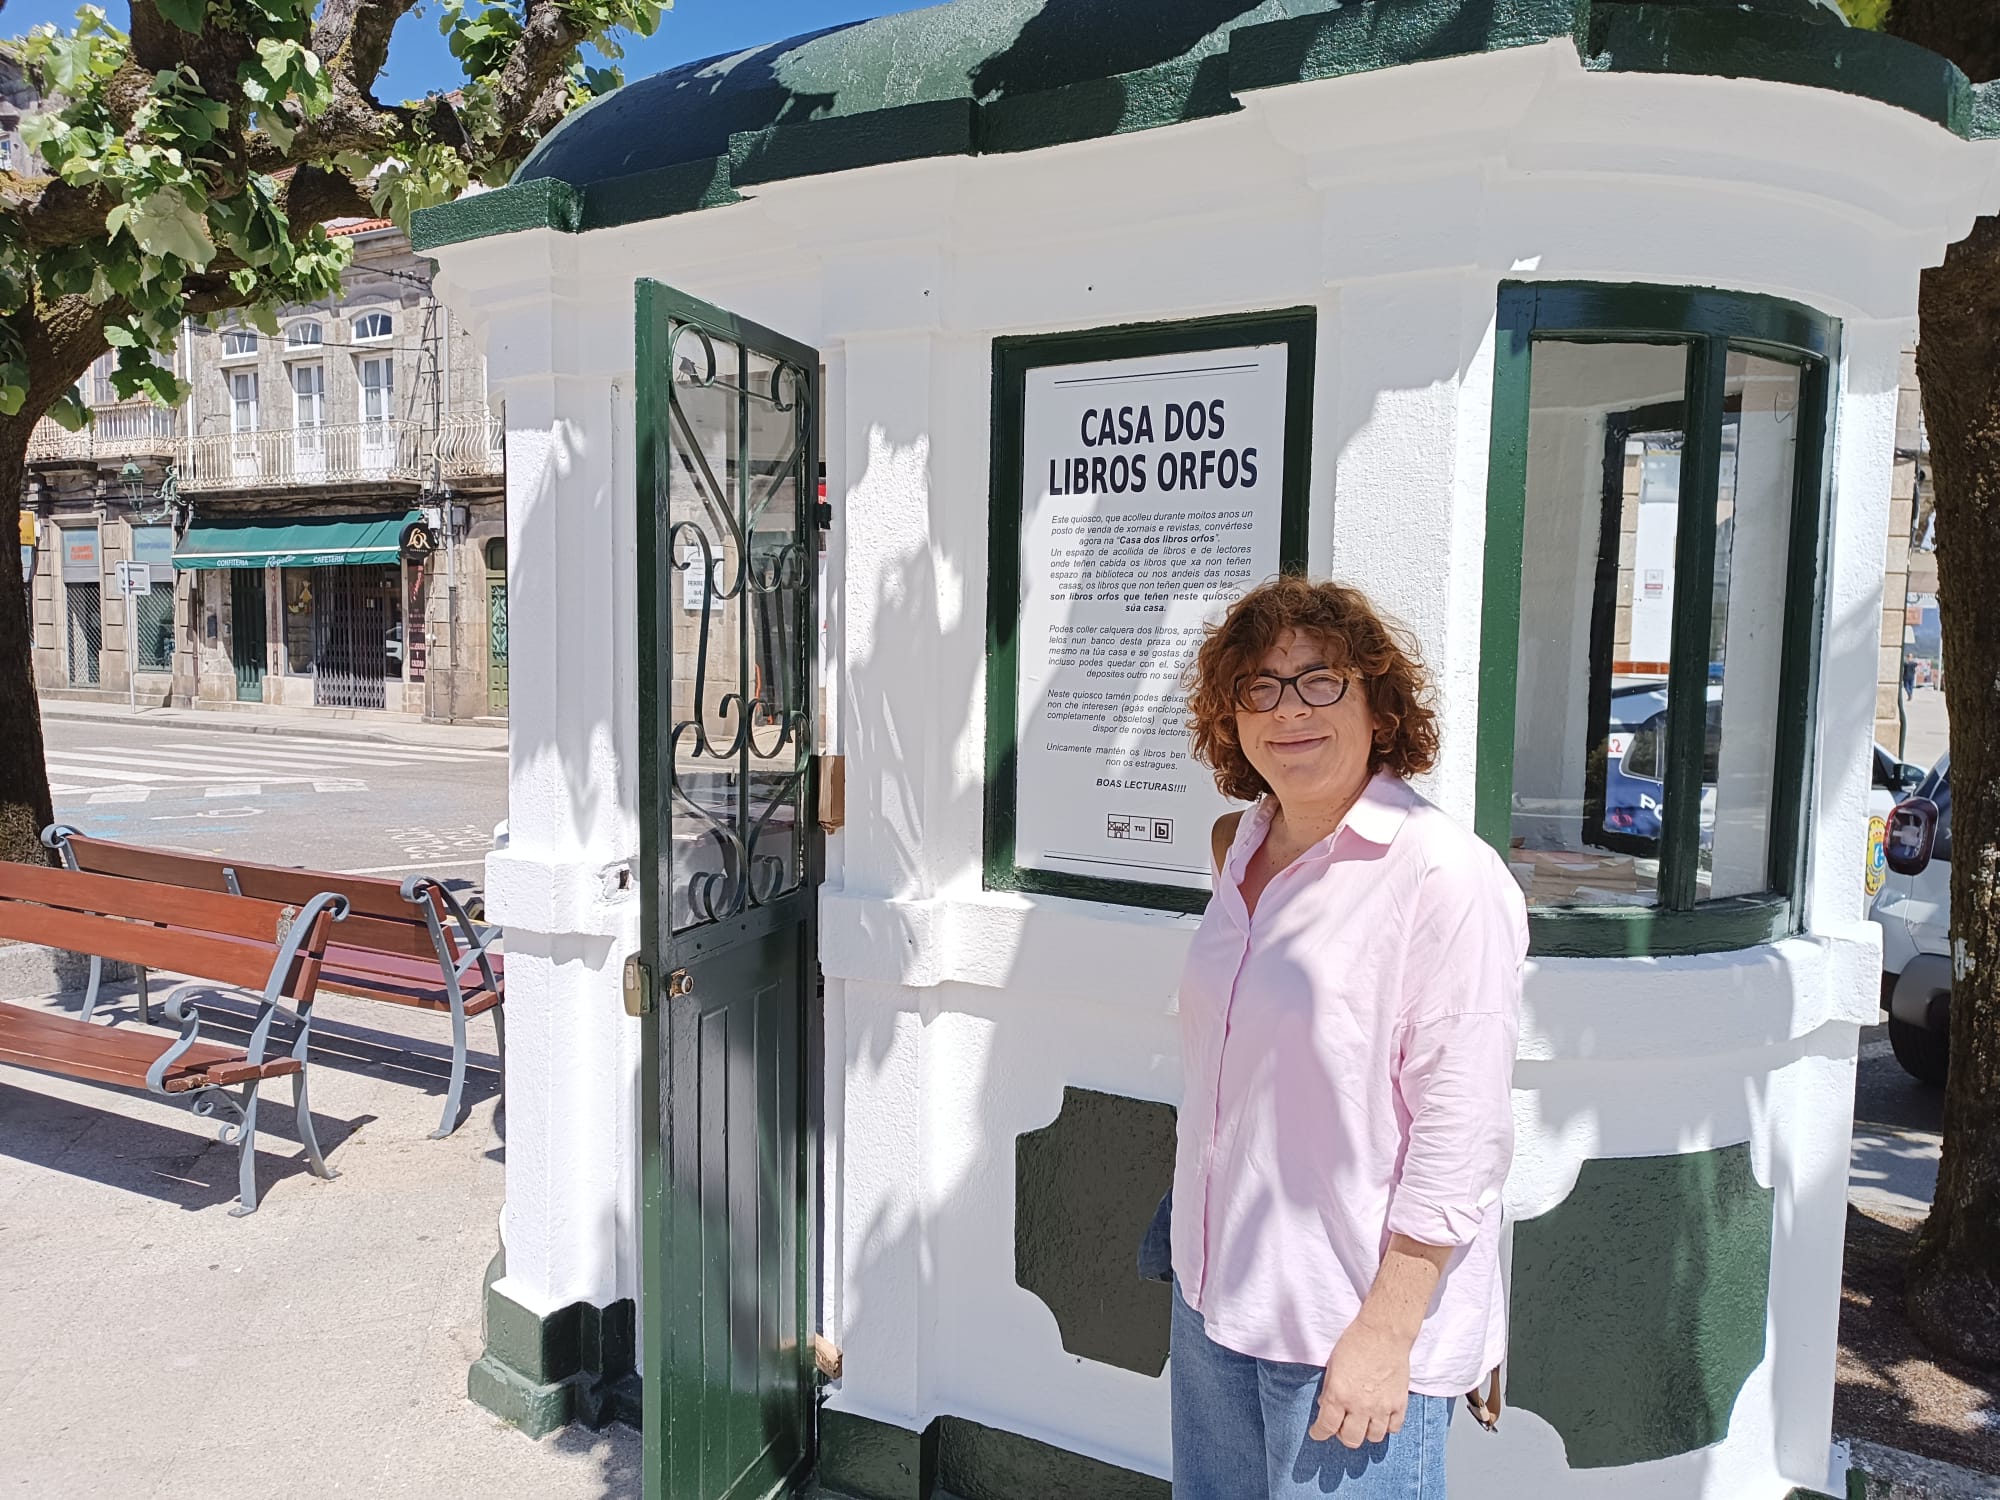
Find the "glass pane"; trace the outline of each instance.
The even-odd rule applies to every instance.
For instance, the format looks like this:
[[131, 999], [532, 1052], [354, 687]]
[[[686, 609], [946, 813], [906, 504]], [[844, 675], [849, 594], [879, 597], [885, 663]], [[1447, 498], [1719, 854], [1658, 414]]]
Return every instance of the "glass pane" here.
[[672, 381], [666, 438], [669, 545], [674, 570], [660, 594], [672, 642], [671, 693], [667, 711], [671, 887], [668, 904], [676, 931], [742, 911], [749, 900], [740, 807], [742, 755], [748, 737], [743, 686], [743, 600], [746, 590], [739, 469], [741, 438], [739, 387], [743, 354], [738, 345], [691, 328], [680, 328], [671, 348]]
[[1534, 906], [1652, 905], [1657, 897], [1663, 795], [1664, 741], [1678, 523], [1686, 354], [1681, 346], [1538, 342], [1533, 351], [1519, 643], [1510, 866]]
[[305, 675], [313, 672], [314, 650], [313, 570], [285, 569], [282, 574], [286, 661], [286, 670], [293, 674]]
[[752, 879], [751, 902], [762, 902], [795, 888], [804, 876], [806, 796], [810, 746], [809, 637], [804, 618], [811, 568], [816, 564], [802, 510], [806, 390], [797, 370], [754, 352], [748, 362], [749, 469], [747, 494], [751, 652], [748, 692], [753, 703], [746, 808]]
[[1707, 723], [1698, 889], [1703, 898], [1759, 893], [1769, 889], [1770, 814], [1774, 783], [1787, 570], [1797, 456], [1801, 371], [1793, 365], [1733, 352], [1727, 365], [1726, 407], [1717, 503], [1715, 576], [1710, 616]]

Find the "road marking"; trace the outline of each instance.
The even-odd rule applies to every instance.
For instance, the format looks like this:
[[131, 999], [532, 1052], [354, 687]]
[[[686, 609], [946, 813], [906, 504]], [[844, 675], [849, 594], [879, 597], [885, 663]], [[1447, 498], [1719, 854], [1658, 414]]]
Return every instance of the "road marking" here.
[[208, 787], [203, 794], [206, 798], [217, 799], [235, 796], [261, 796], [263, 788], [260, 784], [246, 784], [238, 786], [226, 785]]
[[115, 787], [95, 791], [87, 799], [88, 805], [143, 802], [149, 797], [151, 789], [144, 787]]
[[359, 875], [372, 875], [459, 868], [477, 865], [483, 867], [484, 862], [483, 858], [439, 861], [427, 861], [386, 866], [343, 870], [336, 873]]
[[263, 809], [254, 807], [208, 809], [198, 813], [183, 815], [155, 815], [152, 821], [174, 821], [212, 819], [234, 816], [256, 816], [262, 814]]
[[181, 744], [203, 744], [219, 739], [241, 743], [253, 742], [276, 753], [312, 753], [311, 747], [331, 747], [339, 751], [406, 756], [423, 759], [446, 758], [494, 758], [506, 756], [507, 750], [427, 745], [377, 740], [341, 739], [326, 737], [246, 735], [231, 731], [197, 731], [190, 733], [171, 733], [161, 736], [161, 740]]
[[435, 763], [434, 759], [420, 754], [396, 753], [375, 753], [338, 749], [312, 750], [271, 749], [261, 745], [230, 744], [220, 747], [181, 740], [164, 740], [159, 743], [163, 753], [181, 757], [198, 756], [204, 749], [213, 752], [204, 759], [224, 759], [280, 765], [319, 765], [364, 764], [410, 766]]
[[312, 782], [314, 791], [321, 793], [363, 791], [368, 790], [366, 782], [353, 779], [319, 779]]
[[173, 781], [179, 778], [123, 769], [115, 770], [99, 767], [70, 765], [51, 761], [48, 768], [51, 774], [60, 774], [67, 777], [79, 777], [135, 783], [150, 782], [156, 783]]
[[[267, 765], [252, 757], [230, 755], [201, 757], [179, 752], [150, 750], [140, 757], [85, 751], [63, 752], [66, 756], [86, 762], [107, 762], [123, 765], [137, 764], [172, 773], [195, 773], [194, 779], [211, 779], [215, 774], [238, 770], [262, 771], [268, 769], [275, 775], [295, 774], [305, 768], [294, 764]], [[325, 767], [328, 762], [318, 762], [319, 767]]]

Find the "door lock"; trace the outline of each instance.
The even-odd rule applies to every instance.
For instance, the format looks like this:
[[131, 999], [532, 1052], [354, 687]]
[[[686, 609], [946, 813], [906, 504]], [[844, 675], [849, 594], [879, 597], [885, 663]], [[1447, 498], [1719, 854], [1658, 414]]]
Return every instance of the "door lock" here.
[[694, 986], [694, 977], [683, 967], [672, 972], [668, 978], [666, 989], [668, 998], [680, 998], [692, 993]]
[[622, 980], [624, 1010], [629, 1016], [638, 1017], [651, 1013], [653, 1006], [651, 987], [645, 965], [639, 956], [635, 954], [627, 957], [624, 962]]

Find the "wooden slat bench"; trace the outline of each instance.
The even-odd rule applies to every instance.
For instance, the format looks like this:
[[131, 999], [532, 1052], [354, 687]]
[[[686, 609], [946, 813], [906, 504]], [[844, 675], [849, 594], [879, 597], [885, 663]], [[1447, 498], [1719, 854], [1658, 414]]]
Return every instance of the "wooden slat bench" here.
[[[459, 1124], [466, 1067], [466, 1020], [490, 1010], [504, 1059], [504, 956], [488, 951], [494, 931], [474, 923], [451, 892], [434, 877], [418, 873], [400, 881], [280, 867], [181, 851], [154, 849], [92, 838], [66, 826], [56, 824], [44, 832], [43, 840], [72, 870], [296, 904], [326, 890], [346, 898], [349, 912], [328, 952], [319, 984], [323, 990], [449, 1014], [453, 1025], [453, 1056], [443, 1116], [432, 1138], [448, 1137]], [[94, 1003], [98, 976], [94, 970], [85, 1003], [85, 1019]], [[142, 1013], [147, 1001], [141, 976]]]
[[[237, 1217], [256, 1209], [255, 1142], [259, 1086], [267, 1079], [291, 1076], [296, 1117], [310, 1170], [325, 1179], [335, 1176], [320, 1153], [310, 1115], [306, 1072], [313, 998], [319, 983], [331, 925], [347, 908], [340, 896], [321, 892], [296, 905], [0, 861], [0, 936], [187, 975], [196, 980], [261, 993], [263, 999], [246, 1046], [201, 1040], [199, 1009], [177, 999], [167, 1010], [182, 1029], [177, 1039], [94, 1023], [0, 1001], [0, 1063], [188, 1100], [197, 1117], [224, 1116], [221, 1140], [239, 1148]], [[282, 1017], [293, 1031], [290, 1048], [272, 1052], [272, 1027]]]

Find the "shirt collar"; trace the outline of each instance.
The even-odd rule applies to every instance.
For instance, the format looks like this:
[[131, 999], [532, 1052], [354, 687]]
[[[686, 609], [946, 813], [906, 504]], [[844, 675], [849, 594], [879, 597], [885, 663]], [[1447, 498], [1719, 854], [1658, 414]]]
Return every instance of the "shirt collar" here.
[[[1337, 830], [1310, 853], [1330, 854], [1340, 835], [1350, 831], [1370, 843], [1385, 848], [1391, 845], [1408, 815], [1415, 795], [1406, 782], [1386, 769], [1375, 772]], [[1232, 885], [1239, 881], [1250, 850], [1259, 845], [1278, 804], [1267, 792], [1241, 821], [1226, 862], [1226, 872]]]
[[1379, 770], [1372, 776], [1344, 822], [1343, 828], [1376, 845], [1386, 847], [1392, 843], [1411, 810], [1413, 794], [1405, 781], [1386, 769]]

